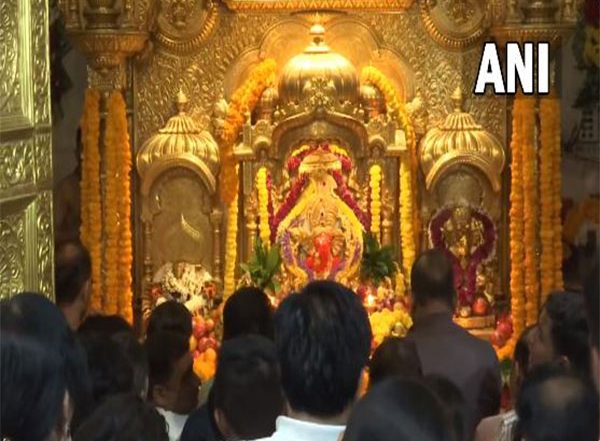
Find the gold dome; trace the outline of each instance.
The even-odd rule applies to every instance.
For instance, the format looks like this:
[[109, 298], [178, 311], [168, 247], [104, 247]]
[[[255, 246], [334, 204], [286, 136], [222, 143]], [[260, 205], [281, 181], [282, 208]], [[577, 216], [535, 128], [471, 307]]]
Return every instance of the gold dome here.
[[271, 86], [264, 90], [258, 103], [255, 110], [255, 114], [258, 119], [263, 119], [270, 120], [275, 109], [277, 105], [279, 97], [278, 92], [276, 88]]
[[331, 52], [330, 48], [326, 45], [323, 38], [324, 32], [324, 27], [318, 23], [311, 27], [310, 33], [313, 37], [312, 43], [305, 49], [303, 53], [295, 56], [287, 63], [283, 70], [279, 83], [279, 95], [283, 102], [300, 102], [307, 84], [313, 79], [321, 79], [333, 85], [337, 99], [341, 102], [346, 100], [356, 102], [359, 96], [359, 81], [356, 69], [345, 57], [337, 53]]
[[375, 117], [385, 112], [385, 103], [382, 95], [378, 88], [370, 84], [362, 84], [360, 87], [360, 96], [361, 102], [363, 106], [371, 118]]
[[167, 121], [166, 125], [146, 141], [137, 155], [137, 169], [143, 180], [153, 180], [164, 171], [169, 168], [179, 166], [188, 168], [199, 174], [210, 190], [214, 191], [216, 184], [216, 175], [219, 169], [219, 146], [209, 132], [199, 127], [193, 118], [186, 113], [188, 98], [180, 91], [177, 98], [178, 114]]
[[453, 94], [454, 110], [439, 127], [429, 130], [421, 141], [420, 150], [420, 163], [426, 179], [426, 185], [428, 190], [446, 170], [455, 165], [466, 164], [477, 168], [483, 172], [489, 180], [494, 191], [499, 191], [501, 186], [501, 174], [505, 164], [505, 152], [499, 140], [476, 122], [473, 116], [463, 111], [463, 93], [458, 87]]

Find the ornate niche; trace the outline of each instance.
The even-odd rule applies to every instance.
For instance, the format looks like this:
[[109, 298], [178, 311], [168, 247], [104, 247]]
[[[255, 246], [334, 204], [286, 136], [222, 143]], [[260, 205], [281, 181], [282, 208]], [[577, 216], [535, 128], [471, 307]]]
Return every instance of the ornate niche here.
[[492, 327], [494, 323], [491, 307], [500, 295], [499, 259], [496, 253], [502, 212], [501, 187], [501, 178], [505, 163], [505, 153], [500, 141], [484, 129], [463, 107], [463, 95], [459, 87], [453, 95], [454, 110], [439, 127], [429, 130], [421, 141], [419, 153], [420, 164], [424, 175], [426, 189], [424, 209], [424, 219], [428, 219], [427, 228], [429, 246], [442, 249], [453, 263], [458, 300], [457, 319], [464, 326], [472, 329]]
[[209, 132], [200, 128], [194, 119], [186, 114], [187, 99], [181, 91], [177, 98], [178, 114], [167, 121], [166, 125], [146, 141], [137, 155], [137, 169], [141, 179], [141, 212], [143, 232], [142, 240], [144, 292], [159, 269], [168, 263], [175, 264], [181, 263], [200, 266], [209, 272], [219, 282], [221, 274], [220, 248], [222, 212], [215, 201], [216, 185], [219, 168], [219, 151], [217, 143]]

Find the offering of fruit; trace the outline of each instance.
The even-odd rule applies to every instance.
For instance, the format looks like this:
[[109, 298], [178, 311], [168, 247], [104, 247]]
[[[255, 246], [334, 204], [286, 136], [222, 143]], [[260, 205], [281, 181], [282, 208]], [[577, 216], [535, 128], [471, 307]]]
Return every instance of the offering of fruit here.
[[190, 350], [193, 354], [194, 360], [194, 371], [200, 378], [203, 382], [213, 377], [215, 372], [216, 366], [217, 353], [219, 348], [219, 340], [217, 336], [217, 327], [220, 315], [218, 311], [212, 311], [210, 316], [204, 317], [197, 315], [192, 318], [192, 335], [190, 338]]

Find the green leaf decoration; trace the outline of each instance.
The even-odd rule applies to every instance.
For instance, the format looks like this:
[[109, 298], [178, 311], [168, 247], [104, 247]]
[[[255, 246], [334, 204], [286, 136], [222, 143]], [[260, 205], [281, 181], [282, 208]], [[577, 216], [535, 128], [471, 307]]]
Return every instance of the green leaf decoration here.
[[244, 264], [240, 264], [241, 269], [250, 280], [252, 285], [261, 289], [265, 289], [277, 292], [279, 285], [276, 278], [280, 271], [282, 260], [279, 245], [268, 246], [263, 244], [259, 236], [255, 241], [254, 246], [253, 255], [250, 261]]
[[376, 237], [370, 233], [365, 233], [363, 240], [363, 254], [361, 263], [360, 276], [363, 281], [370, 281], [376, 284], [380, 283], [387, 277], [392, 278], [397, 270], [397, 265], [394, 260], [394, 251], [392, 247], [388, 246], [381, 247]]

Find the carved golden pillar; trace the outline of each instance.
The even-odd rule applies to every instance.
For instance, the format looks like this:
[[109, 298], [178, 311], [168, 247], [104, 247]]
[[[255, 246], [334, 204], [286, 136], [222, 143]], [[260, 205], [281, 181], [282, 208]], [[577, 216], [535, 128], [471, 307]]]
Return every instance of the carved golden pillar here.
[[221, 260], [221, 231], [223, 216], [223, 212], [220, 208], [215, 208], [210, 215], [210, 221], [213, 228], [213, 277], [220, 282], [222, 281]]
[[257, 219], [258, 211], [256, 193], [254, 191], [246, 196], [244, 207], [244, 216], [246, 219], [245, 229], [246, 228], [246, 241], [244, 260], [247, 261], [251, 258], [255, 240], [258, 233], [258, 226]]

